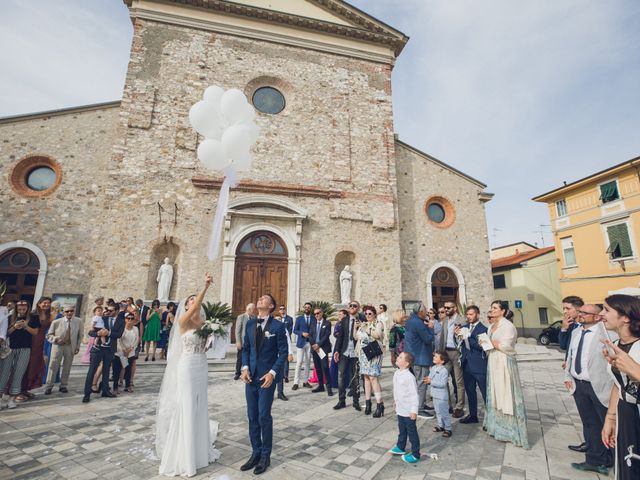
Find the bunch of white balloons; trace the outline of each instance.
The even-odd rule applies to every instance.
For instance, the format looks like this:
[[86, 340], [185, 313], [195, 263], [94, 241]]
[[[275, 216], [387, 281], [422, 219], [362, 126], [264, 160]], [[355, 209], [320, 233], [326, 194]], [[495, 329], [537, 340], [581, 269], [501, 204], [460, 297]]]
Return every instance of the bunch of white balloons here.
[[197, 157], [208, 170], [232, 170], [236, 172], [245, 172], [251, 169], [252, 158], [250, 150], [257, 139], [259, 134], [259, 129], [254, 122], [255, 112], [243, 92], [238, 89], [225, 90], [218, 86], [210, 86], [204, 91], [203, 99], [192, 106], [189, 112], [189, 119], [192, 127], [205, 138], [197, 148]]

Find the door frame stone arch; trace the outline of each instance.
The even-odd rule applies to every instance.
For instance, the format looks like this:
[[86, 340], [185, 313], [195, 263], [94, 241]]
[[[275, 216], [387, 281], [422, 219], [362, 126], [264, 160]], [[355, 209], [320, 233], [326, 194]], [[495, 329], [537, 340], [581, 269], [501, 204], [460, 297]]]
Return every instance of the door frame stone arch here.
[[264, 230], [279, 236], [287, 248], [287, 312], [295, 312], [299, 301], [300, 271], [300, 257], [299, 246], [288, 232], [279, 226], [264, 222], [255, 222], [240, 228], [232, 229], [229, 233], [229, 242], [225, 242], [222, 260], [222, 266], [220, 296], [220, 300], [231, 305], [233, 300], [233, 287], [237, 249], [241, 241], [254, 232]]
[[426, 304], [431, 308], [433, 305], [432, 284], [433, 285], [432, 279], [433, 275], [438, 268], [445, 267], [451, 270], [454, 274], [458, 282], [458, 288], [459, 300], [461, 304], [466, 305], [467, 301], [464, 277], [460, 269], [455, 265], [447, 261], [440, 261], [435, 264], [428, 270], [426, 279], [427, 299]]
[[20, 248], [29, 250], [35, 254], [38, 259], [39, 263], [38, 276], [34, 296], [34, 300], [33, 304], [36, 305], [38, 301], [43, 295], [45, 280], [48, 268], [46, 257], [42, 249], [32, 243], [20, 240], [0, 244], [0, 255], [9, 250]]

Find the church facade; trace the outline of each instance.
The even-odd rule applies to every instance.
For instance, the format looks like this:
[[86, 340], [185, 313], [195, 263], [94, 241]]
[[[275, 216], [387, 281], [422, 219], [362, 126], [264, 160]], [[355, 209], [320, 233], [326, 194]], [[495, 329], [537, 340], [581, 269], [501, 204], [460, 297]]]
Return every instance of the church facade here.
[[[293, 313], [307, 300], [340, 301], [339, 274], [348, 264], [353, 275], [351, 298], [396, 309], [420, 300], [437, 305], [447, 300], [487, 306], [492, 292], [489, 253], [484, 206], [491, 197], [484, 184], [401, 141], [394, 133], [391, 74], [394, 63], [408, 39], [404, 34], [339, 0], [246, 0], [230, 2], [127, 0], [134, 32], [122, 101], [0, 119], [2, 154], [0, 277], [9, 283], [7, 299], [37, 297], [43, 294], [82, 295], [86, 307], [95, 296], [155, 298], [157, 270], [167, 256], [175, 268], [170, 297], [177, 300], [200, 289], [205, 270], [215, 276], [209, 299], [229, 302], [236, 312], [263, 293], [271, 293]], [[204, 170], [195, 157], [200, 138], [188, 123], [188, 111], [209, 85], [241, 89], [255, 106], [261, 134], [255, 146], [253, 168], [231, 192], [230, 206], [225, 218], [219, 258], [209, 263], [205, 253], [222, 178]]]

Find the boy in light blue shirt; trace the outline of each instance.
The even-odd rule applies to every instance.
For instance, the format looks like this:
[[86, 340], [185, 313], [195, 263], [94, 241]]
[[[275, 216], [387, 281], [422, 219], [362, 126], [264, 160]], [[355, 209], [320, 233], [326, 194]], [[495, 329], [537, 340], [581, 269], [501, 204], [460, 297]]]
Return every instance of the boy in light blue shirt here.
[[433, 355], [433, 365], [430, 369], [429, 375], [424, 380], [425, 384], [431, 385], [431, 393], [437, 420], [437, 425], [433, 427], [433, 432], [443, 432], [442, 437], [449, 438], [452, 434], [451, 414], [449, 412], [449, 399], [448, 384], [449, 374], [445, 364], [450, 360], [445, 352], [435, 352]]

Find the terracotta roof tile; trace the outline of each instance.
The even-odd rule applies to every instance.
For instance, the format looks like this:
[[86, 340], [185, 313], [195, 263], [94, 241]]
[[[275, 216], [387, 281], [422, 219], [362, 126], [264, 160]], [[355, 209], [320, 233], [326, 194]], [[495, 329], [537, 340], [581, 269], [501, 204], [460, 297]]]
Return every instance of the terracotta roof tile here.
[[542, 248], [497, 259], [491, 261], [491, 265], [492, 269], [498, 268], [518, 265], [521, 263], [553, 251], [555, 250], [555, 246], [551, 246]]

